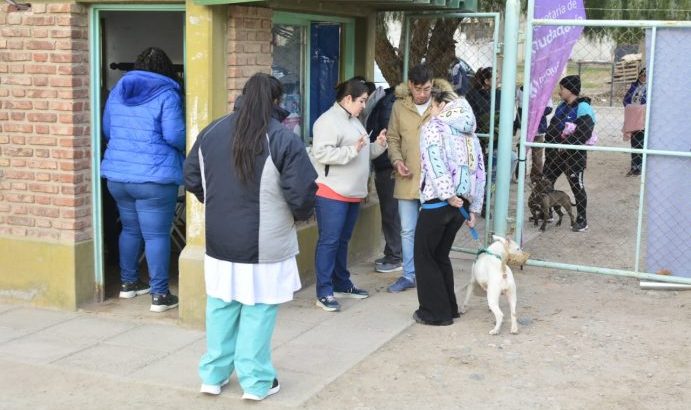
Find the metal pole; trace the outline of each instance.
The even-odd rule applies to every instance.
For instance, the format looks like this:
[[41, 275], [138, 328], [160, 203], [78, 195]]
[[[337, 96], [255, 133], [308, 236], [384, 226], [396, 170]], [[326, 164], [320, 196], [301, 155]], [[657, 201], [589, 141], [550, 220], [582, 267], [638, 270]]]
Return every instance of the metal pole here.
[[610, 107], [614, 106], [613, 105], [614, 82], [615, 67], [616, 63], [612, 63], [611, 73], [610, 92]]
[[644, 136], [640, 185], [639, 204], [639, 208], [637, 226], [637, 233], [635, 255], [635, 270], [640, 272], [640, 261], [642, 234], [645, 192], [645, 186], [647, 170], [648, 139], [650, 119], [650, 103], [652, 100], [654, 75], [656, 40], [657, 27], [653, 27], [651, 37], [650, 66], [648, 70], [647, 87], [646, 106]]
[[405, 40], [404, 48], [403, 73], [402, 72], [403, 83], [407, 83], [410, 59], [410, 16], [404, 16], [404, 20]]
[[497, 150], [497, 173], [494, 220], [494, 233], [505, 237], [507, 230], [507, 222], [510, 195], [511, 163], [513, 120], [513, 112], [516, 88], [516, 68], [518, 41], [520, 4], [519, 0], [507, 0], [505, 9], [504, 46], [504, 51], [502, 68], [503, 86], [501, 94], [499, 139]]
[[519, 173], [517, 186], [516, 211], [516, 228], [514, 236], [516, 242], [522, 245], [522, 238], [524, 219], [524, 201], [526, 157], [527, 151], [526, 147], [531, 87], [532, 44], [533, 40], [534, 1], [530, 0], [528, 4], [526, 24], [526, 34], [525, 43], [523, 84], [521, 125], [518, 156], [519, 160], [518, 165]]
[[490, 232], [491, 212], [492, 185], [494, 181], [492, 181], [492, 170], [495, 165], [492, 154], [494, 149], [494, 133], [496, 108], [497, 62], [497, 56], [500, 50], [499, 41], [499, 28], [500, 20], [498, 14], [494, 18], [494, 28], [493, 35], [494, 43], [491, 84], [490, 107], [490, 116], [488, 142], [488, 146], [489, 158], [487, 158], [487, 164], [486, 177], [488, 182], [485, 197], [485, 228], [483, 240], [483, 246], [487, 246]]

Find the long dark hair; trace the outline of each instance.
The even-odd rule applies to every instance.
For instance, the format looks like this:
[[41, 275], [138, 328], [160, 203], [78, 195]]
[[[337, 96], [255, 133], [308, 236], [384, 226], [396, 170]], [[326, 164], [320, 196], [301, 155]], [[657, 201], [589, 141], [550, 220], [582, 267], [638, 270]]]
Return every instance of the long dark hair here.
[[236, 114], [234, 140], [232, 148], [235, 168], [239, 180], [246, 184], [254, 180], [254, 166], [255, 158], [263, 153], [263, 143], [272, 115], [274, 102], [280, 100], [283, 90], [280, 81], [264, 73], [256, 73], [248, 80], [243, 89], [243, 103], [238, 109]]
[[491, 80], [492, 76], [492, 67], [486, 67], [478, 69], [476, 73], [474, 79], [475, 83], [474, 84], [475, 88], [480, 89], [485, 88], [485, 80]]
[[175, 70], [172, 62], [165, 52], [161, 49], [156, 47], [148, 47], [139, 54], [134, 64], [134, 69], [137, 70], [152, 72], [166, 76], [176, 81], [180, 81], [180, 80]]

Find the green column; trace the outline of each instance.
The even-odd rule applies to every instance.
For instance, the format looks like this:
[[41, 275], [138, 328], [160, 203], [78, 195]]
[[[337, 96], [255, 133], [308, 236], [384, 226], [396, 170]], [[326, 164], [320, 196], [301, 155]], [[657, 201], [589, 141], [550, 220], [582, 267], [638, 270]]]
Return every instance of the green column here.
[[494, 234], [505, 236], [507, 232], [507, 222], [510, 194], [511, 164], [512, 139], [513, 135], [513, 118], [516, 87], [516, 71], [519, 25], [520, 4], [518, 0], [507, 0], [505, 11], [504, 34], [504, 50], [502, 70], [502, 88], [500, 104], [500, 116], [499, 139], [497, 147], [496, 182], [496, 194], [494, 200]]

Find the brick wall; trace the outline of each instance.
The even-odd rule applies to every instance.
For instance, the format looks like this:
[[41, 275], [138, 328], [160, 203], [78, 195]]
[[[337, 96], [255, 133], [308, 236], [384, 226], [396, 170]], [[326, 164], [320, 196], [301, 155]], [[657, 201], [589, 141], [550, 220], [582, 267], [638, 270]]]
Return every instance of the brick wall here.
[[236, 97], [241, 94], [243, 86], [250, 77], [257, 72], [271, 73], [272, 53], [271, 44], [272, 36], [271, 32], [272, 24], [272, 10], [268, 8], [237, 6], [228, 6], [229, 16], [227, 38], [227, 73], [228, 97], [229, 108], [232, 109]]
[[81, 5], [57, 3], [49, 4], [34, 4], [30, 10], [20, 11], [4, 3], [0, 3], [0, 110], [0, 235], [62, 241], [80, 241], [91, 238], [89, 102], [88, 73], [89, 65], [87, 9]]

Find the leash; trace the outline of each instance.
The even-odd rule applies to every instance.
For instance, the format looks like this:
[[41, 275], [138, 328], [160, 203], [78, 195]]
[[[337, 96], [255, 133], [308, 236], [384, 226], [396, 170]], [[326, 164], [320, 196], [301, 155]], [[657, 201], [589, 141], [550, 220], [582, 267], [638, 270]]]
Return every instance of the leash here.
[[[422, 209], [436, 209], [444, 207], [450, 205], [445, 200], [441, 202], [429, 203], [422, 203], [421, 206]], [[470, 234], [474, 240], [479, 240], [479, 235], [475, 228], [470, 227]], [[465, 208], [461, 207], [459, 210], [462, 216], [467, 220], [470, 220], [469, 215]]]

